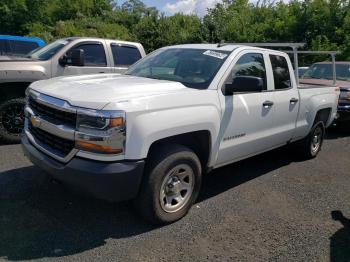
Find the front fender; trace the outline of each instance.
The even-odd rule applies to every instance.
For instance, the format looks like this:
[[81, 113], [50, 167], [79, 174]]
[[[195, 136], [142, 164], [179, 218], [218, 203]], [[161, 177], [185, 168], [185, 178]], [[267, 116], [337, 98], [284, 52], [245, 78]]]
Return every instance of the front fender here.
[[46, 67], [41, 65], [24, 65], [18, 64], [14, 62], [11, 62], [7, 63], [5, 61], [2, 65], [0, 62], [0, 83], [19, 82], [32, 82], [45, 79], [50, 78], [50, 70], [46, 69]]
[[214, 147], [215, 139], [218, 135], [220, 124], [220, 111], [214, 106], [204, 106], [183, 107], [167, 109], [153, 112], [149, 112], [127, 115], [127, 133], [125, 159], [142, 159], [146, 158], [151, 145], [155, 142], [162, 139], [190, 132], [199, 131], [209, 131], [212, 139], [210, 139], [211, 147], [212, 149]]

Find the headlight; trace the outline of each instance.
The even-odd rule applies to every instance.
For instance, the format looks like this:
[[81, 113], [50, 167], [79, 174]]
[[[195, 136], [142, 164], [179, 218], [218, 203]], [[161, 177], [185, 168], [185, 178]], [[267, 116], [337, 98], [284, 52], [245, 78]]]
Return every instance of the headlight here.
[[119, 111], [88, 110], [78, 110], [77, 115], [76, 148], [86, 151], [97, 153], [110, 154], [120, 154], [124, 152], [125, 136], [125, 112]]
[[107, 111], [99, 110], [101, 111], [91, 110], [78, 110], [77, 119], [77, 130], [92, 130], [107, 131], [114, 128], [123, 128], [125, 116], [124, 112], [118, 111]]

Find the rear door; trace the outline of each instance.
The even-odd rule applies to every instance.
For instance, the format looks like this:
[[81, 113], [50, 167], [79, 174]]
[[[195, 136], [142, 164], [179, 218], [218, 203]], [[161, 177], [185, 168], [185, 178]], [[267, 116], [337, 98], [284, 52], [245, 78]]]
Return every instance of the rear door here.
[[71, 75], [90, 74], [107, 73], [111, 73], [112, 69], [107, 61], [107, 55], [105, 51], [105, 47], [103, 43], [99, 41], [90, 41], [86, 42], [82, 42], [77, 44], [67, 51], [67, 54], [72, 51], [76, 49], [80, 49], [84, 51], [84, 66], [64, 66], [62, 75]]
[[111, 44], [111, 48], [113, 59], [114, 67], [113, 71], [116, 73], [123, 73], [127, 70], [129, 66], [133, 64], [142, 58], [141, 54], [138, 48], [135, 47], [135, 46], [123, 44], [113, 43]]
[[269, 54], [269, 58], [273, 76], [273, 85], [274, 89], [273, 94], [275, 115], [273, 125], [274, 127], [273, 132], [276, 145], [281, 145], [288, 142], [293, 136], [295, 130], [299, 107], [299, 92], [293, 77], [292, 76], [293, 69], [289, 59], [288, 59], [286, 55], [276, 54]]
[[264, 85], [260, 91], [256, 92], [246, 92], [234, 93], [233, 95], [225, 96], [219, 90], [219, 97], [224, 111], [222, 117], [220, 131], [220, 143], [217, 161], [218, 166], [264, 151], [270, 148], [274, 145], [274, 139], [271, 133], [273, 122], [274, 113], [273, 106], [273, 92], [271, 92], [271, 79], [268, 77], [266, 63], [268, 59], [263, 51], [255, 50], [245, 50], [238, 55], [233, 62], [229, 75], [225, 77], [223, 85], [232, 82], [232, 79], [237, 76], [249, 76], [262, 78]]

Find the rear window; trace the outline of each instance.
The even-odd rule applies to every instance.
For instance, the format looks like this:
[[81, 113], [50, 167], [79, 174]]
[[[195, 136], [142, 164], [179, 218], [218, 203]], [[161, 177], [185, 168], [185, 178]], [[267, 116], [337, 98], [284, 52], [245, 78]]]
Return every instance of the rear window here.
[[15, 55], [25, 55], [29, 53], [38, 47], [38, 44], [34, 42], [28, 42], [22, 41], [10, 40], [9, 43], [10, 43], [11, 53]]
[[270, 55], [270, 59], [272, 67], [274, 79], [275, 90], [287, 89], [291, 87], [291, 82], [289, 69], [287, 61], [285, 57], [276, 55]]
[[134, 47], [112, 44], [111, 45], [113, 56], [115, 66], [122, 67], [127, 67], [133, 64], [140, 59], [141, 59], [141, 55], [138, 49]]
[[[321, 79], [326, 79], [330, 80], [333, 79], [333, 65], [331, 64], [313, 64], [305, 73], [302, 78], [308, 79], [306, 78]], [[336, 76], [337, 80], [344, 81], [350, 81], [350, 64], [336, 64]]]

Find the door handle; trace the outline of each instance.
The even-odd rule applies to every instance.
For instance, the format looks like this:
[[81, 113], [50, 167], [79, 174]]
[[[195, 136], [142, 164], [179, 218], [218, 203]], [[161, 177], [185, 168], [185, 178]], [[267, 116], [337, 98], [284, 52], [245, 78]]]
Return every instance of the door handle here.
[[99, 72], [99, 74], [102, 74], [106, 72], [104, 72]]
[[266, 108], [272, 107], [274, 103], [271, 101], [266, 101], [263, 103], [263, 107]]
[[291, 104], [295, 104], [300, 100], [296, 98], [292, 98], [291, 100], [290, 98], [290, 102]]

